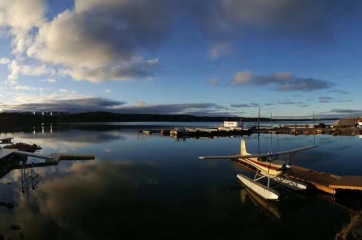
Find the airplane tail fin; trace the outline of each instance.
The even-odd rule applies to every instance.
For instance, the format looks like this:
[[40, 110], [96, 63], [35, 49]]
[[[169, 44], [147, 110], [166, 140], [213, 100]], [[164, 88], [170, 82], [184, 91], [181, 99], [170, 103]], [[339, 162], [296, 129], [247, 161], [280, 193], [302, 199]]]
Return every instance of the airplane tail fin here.
[[241, 139], [240, 154], [243, 155], [251, 155], [247, 152], [244, 138]]

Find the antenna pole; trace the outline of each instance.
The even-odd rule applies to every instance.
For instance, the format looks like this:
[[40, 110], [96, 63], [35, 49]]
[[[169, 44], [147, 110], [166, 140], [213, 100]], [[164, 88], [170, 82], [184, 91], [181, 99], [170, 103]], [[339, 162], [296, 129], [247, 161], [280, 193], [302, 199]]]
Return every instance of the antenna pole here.
[[258, 117], [258, 151], [260, 155], [260, 108], [259, 106]]

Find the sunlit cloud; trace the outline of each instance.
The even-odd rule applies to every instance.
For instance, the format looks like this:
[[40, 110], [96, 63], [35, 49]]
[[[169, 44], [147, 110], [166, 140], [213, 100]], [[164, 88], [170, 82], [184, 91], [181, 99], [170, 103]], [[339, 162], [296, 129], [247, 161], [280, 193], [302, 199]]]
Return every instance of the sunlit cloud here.
[[52, 83], [56, 83], [57, 82], [56, 79], [52, 78], [47, 79], [47, 82]]
[[15, 91], [16, 90], [23, 91], [40, 91], [40, 89], [38, 88], [33, 87], [25, 85], [18, 85], [14, 86]]
[[64, 66], [68, 75], [77, 80], [87, 80], [93, 82], [98, 82], [110, 80], [126, 80], [149, 77], [153, 75], [153, 68], [158, 65], [158, 59], [145, 59], [138, 53], [138, 49], [149, 50], [158, 45], [168, 27], [170, 15], [167, 10], [169, 5], [166, 1], [159, 0], [153, 1], [118, 1], [114, 0], [96, 1], [80, 1], [76, 2], [73, 10], [68, 10], [61, 13], [51, 21], [46, 23], [41, 26], [33, 44], [29, 47], [27, 52], [29, 56], [45, 62]]
[[0, 10], [1, 14], [0, 21], [0, 27], [5, 28], [6, 33], [12, 37], [13, 53], [20, 54], [24, 52], [29, 46], [32, 42], [32, 37], [31, 30], [35, 27], [41, 27], [45, 20], [44, 17], [46, 7], [43, 0], [30, 0], [26, 1], [18, 0], [11, 1], [0, 1]]
[[13, 85], [17, 83], [19, 76], [45, 76], [43, 75], [51, 76], [55, 75], [56, 71], [53, 69], [44, 65], [38, 65], [36, 66], [24, 64], [16, 60], [11, 60], [7, 58], [1, 58], [0, 60], [0, 64], [6, 64], [8, 69], [8, 77], [7, 82]]

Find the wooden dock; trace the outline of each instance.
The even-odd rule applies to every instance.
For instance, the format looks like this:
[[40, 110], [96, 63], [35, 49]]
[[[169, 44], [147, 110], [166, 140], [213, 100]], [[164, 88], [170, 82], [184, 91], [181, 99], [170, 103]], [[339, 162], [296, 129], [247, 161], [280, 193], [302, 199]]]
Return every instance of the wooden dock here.
[[362, 128], [354, 127], [342, 127], [338, 128], [324, 127], [316, 127], [318, 128], [310, 127], [290, 127], [280, 126], [282, 127], [264, 128], [259, 129], [255, 128], [247, 130], [226, 130], [214, 128], [191, 128], [167, 129], [162, 129], [142, 130], [138, 132], [149, 135], [154, 134], [159, 134], [163, 136], [170, 136], [174, 138], [189, 138], [208, 137], [231, 136], [246, 135], [250, 135], [254, 133], [269, 134], [279, 134], [302, 135], [320, 135], [324, 134], [338, 136], [349, 136], [362, 135]]
[[[314, 170], [297, 166], [292, 166], [292, 172], [289, 174], [285, 174], [290, 178], [308, 184], [308, 186], [314, 189], [330, 194], [335, 194], [339, 190], [355, 190], [362, 191], [362, 176], [340, 176], [324, 172]], [[248, 170], [255, 171], [253, 167], [242, 161], [238, 160], [232, 160], [240, 166]]]
[[155, 134], [159, 134], [163, 136], [170, 136], [174, 138], [202, 138], [207, 137], [209, 138], [225, 136], [249, 135], [251, 135], [253, 131], [249, 130], [219, 130], [215, 128], [182, 128], [178, 129], [162, 129], [142, 130], [138, 132], [148, 135]]
[[334, 194], [338, 190], [355, 190], [362, 191], [362, 176], [340, 176], [323, 172], [313, 170], [304, 168], [297, 166], [292, 166], [292, 170], [295, 176], [289, 174], [289, 177], [293, 178], [300, 181], [304, 182], [317, 189], [323, 191], [327, 193]]
[[95, 155], [89, 154], [70, 154], [61, 153], [57, 154], [52, 154], [53, 159], [60, 161], [61, 160], [93, 160], [95, 159]]
[[11, 143], [11, 142], [13, 138], [14, 137], [9, 137], [7, 138], [0, 138], [0, 143], [2, 144], [7, 143]]

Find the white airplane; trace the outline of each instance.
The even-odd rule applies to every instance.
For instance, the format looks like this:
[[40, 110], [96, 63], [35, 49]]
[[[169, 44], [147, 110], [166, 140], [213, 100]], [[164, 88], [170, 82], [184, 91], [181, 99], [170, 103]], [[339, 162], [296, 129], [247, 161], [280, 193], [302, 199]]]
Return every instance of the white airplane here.
[[[242, 138], [241, 143], [241, 147], [240, 154], [233, 155], [219, 156], [200, 156], [199, 159], [227, 159], [236, 160], [248, 165], [256, 169], [256, 173], [254, 179], [251, 179], [241, 174], [237, 174], [237, 178], [242, 181], [245, 185], [257, 193], [261, 196], [266, 199], [274, 200], [278, 200], [280, 195], [278, 192], [271, 188], [270, 184], [270, 180], [272, 180], [291, 189], [296, 190], [303, 190], [307, 188], [306, 184], [293, 180], [287, 177], [284, 173], [287, 171], [291, 171], [290, 158], [297, 152], [317, 147], [318, 146], [313, 146], [301, 148], [278, 152], [273, 153], [259, 154], [251, 154], [247, 152], [244, 138]], [[286, 161], [278, 159], [278, 155], [290, 155], [289, 159]], [[265, 185], [260, 182], [260, 180], [266, 178], [267, 178], [267, 184]]]

